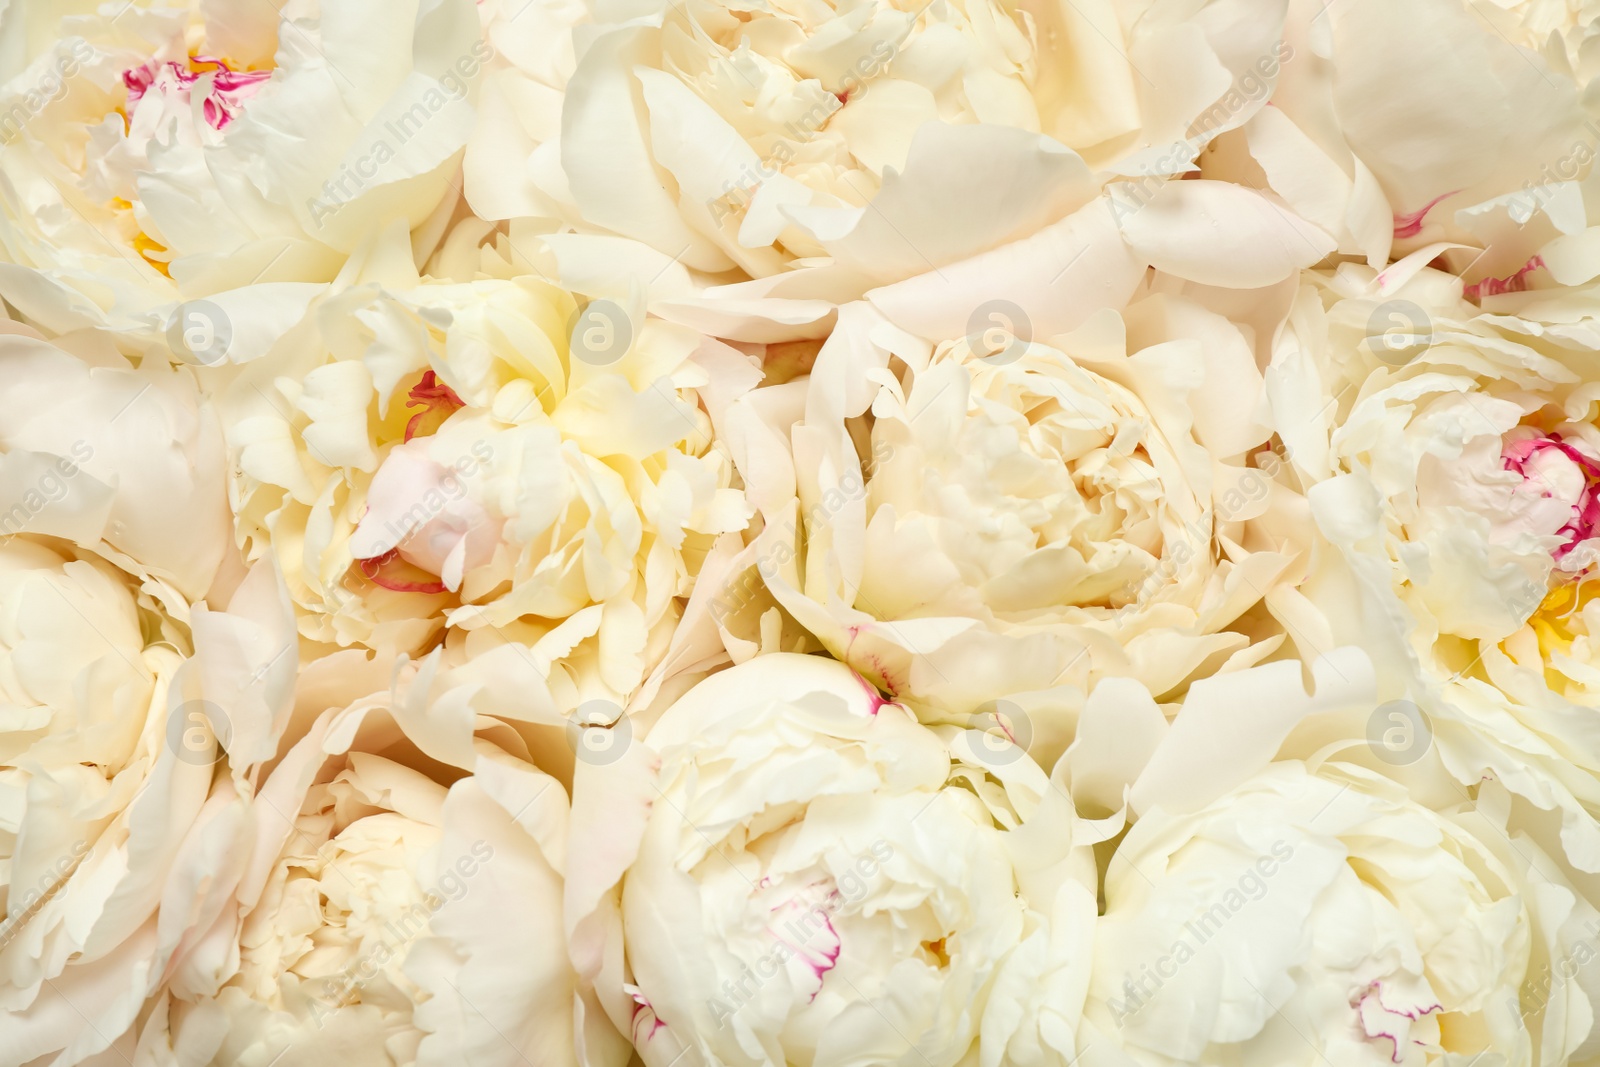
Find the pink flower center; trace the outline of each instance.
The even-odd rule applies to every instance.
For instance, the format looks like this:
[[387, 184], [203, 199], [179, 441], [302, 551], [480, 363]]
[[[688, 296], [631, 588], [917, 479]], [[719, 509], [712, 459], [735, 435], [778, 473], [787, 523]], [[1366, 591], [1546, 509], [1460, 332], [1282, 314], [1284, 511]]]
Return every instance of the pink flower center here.
[[127, 109], [130, 113], [151, 89], [159, 85], [187, 94], [202, 77], [211, 75], [211, 86], [202, 106], [205, 119], [214, 129], [221, 130], [241, 112], [244, 103], [271, 75], [271, 71], [234, 71], [222, 59], [195, 54], [184, 65], [176, 61], [152, 62], [123, 71], [122, 79], [128, 90]]
[[1568, 539], [1553, 553], [1558, 562], [1580, 544], [1595, 536], [1600, 523], [1600, 462], [1564, 439], [1558, 434], [1528, 437], [1513, 440], [1505, 446], [1502, 457], [1503, 466], [1530, 481], [1536, 479], [1547, 484], [1543, 496], [1553, 495], [1547, 481], [1539, 472], [1540, 465], [1555, 453], [1565, 457], [1583, 474], [1584, 484], [1577, 501], [1573, 504], [1570, 520], [1557, 531]]

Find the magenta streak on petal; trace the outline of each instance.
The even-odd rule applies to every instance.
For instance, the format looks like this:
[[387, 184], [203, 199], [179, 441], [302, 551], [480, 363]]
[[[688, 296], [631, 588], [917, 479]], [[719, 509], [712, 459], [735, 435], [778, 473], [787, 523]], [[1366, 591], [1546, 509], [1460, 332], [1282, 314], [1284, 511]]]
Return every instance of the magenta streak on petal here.
[[884, 705], [891, 703], [883, 698], [875, 686], [859, 673], [852, 672], [869, 697], [871, 703], [870, 714], [875, 717]]
[[1425, 216], [1438, 203], [1461, 190], [1453, 190], [1440, 195], [1429, 202], [1418, 211], [1412, 213], [1394, 215], [1394, 227], [1393, 234], [1395, 238], [1406, 238], [1418, 236], [1422, 229]]
[[[1356, 1002], [1355, 1006], [1359, 1016], [1361, 1007], [1370, 998], [1375, 999], [1380, 1010], [1385, 1013], [1400, 1016], [1414, 1021], [1422, 1016], [1438, 1011], [1442, 1011], [1442, 1004], [1437, 1003], [1426, 1008], [1417, 1007], [1412, 1011], [1393, 1009], [1384, 1004], [1381, 995], [1382, 981], [1371, 982], [1366, 992]], [[1391, 1063], [1401, 1063], [1398, 1036], [1383, 1030], [1372, 1031], [1367, 1029], [1364, 1018], [1360, 1026], [1368, 1038], [1384, 1038], [1391, 1041], [1393, 1048]], [[1414, 1041], [1420, 1045], [1424, 1042]]]
[[[837, 906], [835, 902], [841, 895], [834, 889], [824, 903], [803, 909], [808, 914], [814, 914], [822, 920], [834, 942], [832, 948], [814, 949], [789, 937], [770, 926], [766, 927], [766, 932], [777, 942], [792, 950], [812, 971], [818, 981], [818, 988], [812, 992], [808, 1002], [814, 1001], [821, 989], [821, 982], [824, 975], [833, 969], [842, 950], [842, 940], [831, 921], [830, 909]], [[769, 910], [775, 911], [795, 905], [797, 901], [793, 899]]]
[[1008, 739], [1014, 746], [1021, 747], [1017, 743], [1015, 736], [998, 711], [992, 714], [1000, 728], [1005, 734]]
[[[883, 687], [888, 690], [891, 696], [898, 696], [898, 689], [880, 657], [875, 654], [868, 654], [865, 658], [872, 667], [884, 680]], [[865, 624], [852, 624], [845, 629], [849, 636], [843, 658], [849, 658], [855, 642], [862, 630], [866, 629], [871, 623]], [[881, 703], [893, 703], [893, 701], [884, 701]], [[863, 680], [870, 688], [874, 688]]]
[[867, 661], [883, 679], [884, 688], [888, 690], [891, 696], [898, 696], [898, 688], [880, 656], [874, 653], [869, 653], [866, 657]]
[[811, 994], [810, 1001], [813, 1002], [820, 991], [823, 976], [837, 965], [837, 961], [842, 951], [842, 941], [828, 916], [824, 913], [823, 920], [834, 940], [834, 945], [831, 953], [825, 950], [819, 954], [826, 960], [826, 965], [808, 962], [818, 980], [818, 989]]
[[638, 992], [631, 992], [631, 996], [636, 1002], [630, 1022], [631, 1026], [635, 1033], [635, 1040], [638, 1041], [637, 1033], [640, 1012], [648, 1011], [651, 1013], [651, 1028], [643, 1039], [647, 1041], [654, 1037], [655, 1033], [667, 1025], [654, 1014], [653, 1009], [648, 999]]
[[[158, 64], [153, 62], [123, 71], [123, 81], [128, 90], [127, 108], [130, 112], [154, 84], [159, 71], [167, 70], [179, 87], [187, 91], [206, 73], [212, 74], [211, 90], [201, 106], [208, 124], [219, 131], [235, 118], [242, 109], [243, 104], [271, 75], [271, 71], [234, 71], [220, 59], [202, 55], [190, 57], [187, 67], [173, 60]], [[215, 68], [208, 71], [195, 71], [196, 64]]]
[[1524, 291], [1528, 288], [1527, 276], [1534, 271], [1543, 268], [1545, 264], [1540, 256], [1535, 255], [1516, 271], [1504, 277], [1487, 277], [1464, 287], [1464, 297], [1476, 301], [1484, 297]]
[[1411, 213], [1394, 215], [1394, 228], [1393, 233], [1395, 238], [1407, 238], [1417, 236], [1422, 230], [1425, 217], [1432, 208], [1445, 199], [1461, 190], [1453, 190], [1434, 198], [1417, 211]]
[[1560, 451], [1585, 473], [1585, 485], [1579, 504], [1574, 507], [1574, 517], [1557, 532], [1567, 535], [1568, 539], [1553, 555], [1558, 562], [1581, 543], [1595, 536], [1600, 526], [1600, 461], [1592, 459], [1555, 433], [1541, 438], [1526, 438], [1512, 442], [1503, 452], [1502, 462], [1505, 469], [1516, 473], [1527, 479], [1531, 477], [1525, 469], [1529, 459], [1540, 452], [1552, 448]]

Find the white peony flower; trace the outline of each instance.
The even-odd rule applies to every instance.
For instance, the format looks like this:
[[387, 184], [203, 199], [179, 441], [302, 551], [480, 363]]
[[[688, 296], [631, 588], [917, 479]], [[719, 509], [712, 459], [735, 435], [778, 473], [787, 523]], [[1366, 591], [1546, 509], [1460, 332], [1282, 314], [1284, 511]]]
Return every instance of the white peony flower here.
[[1549, 968], [1594, 958], [1600, 913], [1551, 875], [1550, 863], [1523, 858], [1536, 850], [1525, 838], [1514, 843], [1470, 803], [1440, 815], [1410, 799], [1403, 788], [1370, 772], [1332, 764], [1314, 772], [1300, 762], [1275, 763], [1232, 791], [1194, 809], [1154, 807], [1134, 825], [1107, 864], [1085, 1027], [1088, 1065], [1232, 1062], [1244, 1067], [1324, 1064], [1565, 1063], [1592, 1025], [1595, 981], [1586, 976], [1579, 991], [1564, 981], [1555, 996], [1577, 1013], [1544, 1030], [1529, 1024], [1550, 998]]
[[608, 765], [580, 764], [575, 785], [573, 871], [568, 898], [575, 915], [574, 956], [646, 1063], [829, 1065], [860, 1062], [1065, 1064], [1072, 1061], [1083, 961], [1094, 919], [1090, 857], [1065, 795], [1011, 745], [1015, 759], [952, 764], [951, 748], [842, 664], [814, 657], [774, 653], [714, 675], [678, 699], [628, 752]]
[[1081, 811], [1106, 811], [1134, 822], [1113, 853], [1102, 852], [1102, 903], [1088, 1003], [1079, 1035], [1087, 1067], [1357, 1063], [1548, 1065], [1587, 1061], [1599, 1046], [1600, 973], [1588, 966], [1600, 952], [1600, 918], [1583, 877], [1572, 877], [1543, 827], [1531, 826], [1502, 782], [1489, 777], [1458, 794], [1423, 781], [1409, 788], [1349, 760], [1381, 764], [1362, 728], [1392, 705], [1374, 705], [1378, 676], [1362, 651], [1345, 646], [1306, 665], [1286, 660], [1196, 682], [1177, 708], [1159, 706], [1135, 680], [1110, 678], [1091, 693], [1076, 723], [1076, 737], [1057, 770]]
[[[180, 302], [263, 284], [281, 301], [304, 307], [306, 284], [332, 281], [353, 249], [392, 222], [414, 231], [421, 255], [437, 239], [457, 197], [451, 182], [473, 121], [474, 82], [489, 54], [474, 7], [465, 0], [432, 0], [400, 10], [364, 0], [296, 0], [275, 17], [272, 9], [207, 3], [179, 9], [128, 3], [82, 15], [42, 6], [7, 11], [8, 47], [0, 75], [0, 194], [6, 204], [0, 294], [34, 320], [58, 331], [89, 324], [160, 333]], [[205, 310], [214, 329], [249, 333], [257, 317], [288, 324], [242, 297]], [[206, 363], [222, 357], [209, 342], [193, 353]]]
[[[154, 1005], [139, 1041], [182, 1065], [348, 1064], [429, 1067], [462, 1062], [575, 1064], [574, 972], [563, 950], [560, 906], [567, 831], [567, 798], [560, 784], [523, 759], [483, 743], [474, 756], [470, 725], [458, 736], [443, 703], [410, 719], [382, 685], [386, 670], [353, 650], [317, 660], [301, 676], [300, 709], [323, 706], [379, 682], [377, 691], [320, 714], [260, 788], [228, 907], [191, 950], [168, 990]], [[462, 673], [440, 691], [441, 700], [474, 700], [494, 673], [489, 664], [478, 674]], [[466, 750], [469, 774], [448, 787], [439, 783], [435, 760]]]
[[624, 701], [663, 656], [701, 560], [721, 534], [742, 529], [748, 518], [729, 463], [711, 443], [710, 408], [755, 380], [756, 372], [739, 354], [688, 331], [600, 301], [579, 312], [569, 294], [525, 277], [423, 285], [397, 294], [362, 285], [314, 306], [288, 349], [242, 369], [229, 383], [224, 401], [235, 458], [234, 504], [246, 553], [279, 561], [301, 613], [301, 633], [318, 642], [403, 651], [424, 649], [446, 632], [478, 648], [511, 640], [531, 647], [546, 666], [564, 660], [599, 675], [613, 699]]
[[[269, 710], [294, 666], [293, 645], [261, 651], [249, 578], [225, 614], [194, 605], [161, 579], [133, 576], [92, 550], [52, 537], [13, 536], [0, 546], [0, 812], [0, 1029], [6, 1030], [0, 1064], [78, 1064], [113, 1045], [130, 1047], [140, 1012], [205, 916], [214, 871], [209, 849], [244, 814], [256, 764], [271, 753], [277, 738]], [[126, 450], [119, 461], [136, 467], [142, 454]]]
[[498, 3], [486, 29], [499, 56], [485, 85], [484, 116], [464, 162], [467, 201], [486, 219], [532, 217], [635, 240], [705, 276], [734, 270], [758, 279], [806, 268], [835, 268], [804, 297], [847, 300], [874, 283], [900, 280], [1028, 236], [1087, 202], [1099, 186], [1091, 167], [1163, 180], [1186, 169], [1201, 147], [1263, 106], [1285, 60], [1281, 3], [1207, 4], [1181, 13], [1144, 0], [1107, 0], [1062, 6], [990, 0], [849, 5], [659, 3], [628, 10], [575, 3], [539, 5], [509, 1]]
[[1427, 268], [1387, 294], [1366, 268], [1347, 267], [1331, 277], [1309, 275], [1267, 375], [1276, 421], [1316, 527], [1332, 551], [1310, 541], [1302, 504], [1264, 515], [1262, 521], [1306, 550], [1305, 566], [1289, 573], [1301, 590], [1276, 589], [1267, 600], [1304, 653], [1322, 643], [1362, 643], [1379, 665], [1384, 698], [1413, 702], [1423, 732], [1385, 760], [1421, 773], [1448, 771], [1438, 786], [1458, 795], [1487, 774], [1555, 821], [1569, 861], [1584, 872], [1600, 870], [1600, 738], [1593, 723], [1600, 701], [1600, 609], [1590, 593], [1600, 557], [1600, 408], [1590, 343], [1559, 325], [1481, 313], [1462, 299], [1460, 280]]
[[1250, 665], [1273, 649], [1228, 628], [1265, 590], [1287, 557], [1243, 548], [1239, 525], [1264, 499], [1269, 479], [1240, 462], [1268, 436], [1251, 415], [1261, 384], [1244, 338], [1230, 322], [1184, 299], [1157, 296], [1070, 336], [1031, 341], [998, 327], [931, 346], [887, 327], [869, 311], [849, 308], [807, 380], [748, 394], [732, 447], [765, 523], [717, 605], [734, 638], [748, 635], [737, 617], [765, 589], [834, 654], [897, 697], [936, 717], [968, 713], [997, 696], [1070, 684], [1086, 691], [1098, 677], [1129, 674], [1163, 694], [1199, 674]]
[[[213, 776], [214, 744], [204, 723], [185, 723], [174, 678], [191, 649], [185, 600], [167, 585], [130, 576], [93, 553], [14, 536], [0, 545], [0, 602], [5, 604], [0, 650], [5, 666], [0, 695], [7, 713], [0, 735], [0, 791], [6, 810], [0, 845], [7, 914], [0, 946], [0, 1006], [8, 1039], [0, 1062], [18, 1064], [66, 1049], [68, 1063], [100, 1048], [126, 1026], [158, 976], [149, 972], [156, 945], [153, 918], [166, 870], [204, 802]], [[75, 990], [83, 990], [88, 1023], [71, 1014]], [[134, 855], [146, 869], [133, 878], [125, 867]], [[183, 747], [188, 731], [196, 731], [191, 748]]]
[[[270, 570], [215, 581], [228, 546], [220, 435], [186, 372], [157, 367], [134, 370], [112, 354], [93, 365], [10, 329], [0, 342], [9, 415], [0, 439], [0, 520], [9, 526], [0, 546], [0, 999], [0, 1064], [76, 1064], [125, 1041], [143, 1005], [216, 905], [214, 848], [245, 819], [256, 766], [272, 755], [283, 723], [274, 717], [275, 701], [295, 667], [292, 642], [273, 641], [261, 622], [276, 599]], [[228, 611], [210, 611], [199, 599], [221, 584], [228, 589]]]

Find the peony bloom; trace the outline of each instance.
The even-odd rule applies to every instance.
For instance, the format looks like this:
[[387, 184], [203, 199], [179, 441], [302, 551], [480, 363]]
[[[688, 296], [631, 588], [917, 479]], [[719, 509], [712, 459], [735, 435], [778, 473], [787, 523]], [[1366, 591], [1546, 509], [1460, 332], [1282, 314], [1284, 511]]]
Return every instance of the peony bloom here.
[[[349, 649], [320, 659], [301, 673], [297, 715], [334, 701], [281, 758], [259, 791], [229, 883], [229, 905], [189, 951], [168, 988], [149, 1010], [140, 1042], [186, 1065], [322, 1064], [330, 1054], [360, 1067], [481, 1063], [574, 1065], [574, 973], [563, 951], [560, 905], [567, 830], [567, 798], [561, 784], [524, 759], [484, 742], [474, 755], [470, 724], [458, 734], [448, 701], [487, 703], [495, 670], [491, 661], [444, 677], [439, 686], [391, 695], [385, 665]], [[466, 776], [437, 772], [465, 750]]]
[[[456, 199], [452, 181], [473, 120], [474, 79], [489, 55], [473, 5], [463, 0], [415, 5], [398, 19], [392, 7], [363, 0], [327, 0], [321, 3], [290, 3], [277, 18], [271, 8], [201, 4], [193, 10], [126, 4], [89, 14], [52, 15], [49, 7], [7, 13], [8, 36], [22, 48], [8, 50], [0, 93], [0, 192], [7, 209], [0, 235], [8, 264], [0, 274], [0, 294], [33, 319], [55, 330], [101, 325], [160, 334], [180, 302], [266, 284], [279, 302], [304, 307], [307, 283], [332, 281], [352, 249], [395, 220], [414, 232], [421, 254], [437, 239]], [[201, 363], [218, 361], [255, 326], [293, 320], [238, 296], [204, 309], [213, 330], [242, 336], [190, 346]]]
[[714, 675], [679, 698], [623, 757], [605, 766], [580, 764], [575, 784], [573, 871], [568, 898], [579, 970], [597, 977], [610, 1014], [652, 1067], [674, 1062], [823, 1065], [874, 1062], [1065, 1064], [1073, 1060], [1083, 960], [1094, 921], [1092, 861], [1064, 794], [1010, 744], [1016, 760], [951, 762], [962, 732], [948, 744], [842, 664], [815, 657], [773, 653]]
[[665, 652], [700, 563], [719, 535], [744, 528], [748, 516], [728, 462], [711, 441], [711, 417], [701, 405], [757, 376], [741, 355], [689, 331], [598, 300], [580, 313], [571, 295], [527, 277], [423, 285], [397, 295], [365, 285], [316, 305], [295, 336], [293, 349], [241, 369], [223, 399], [236, 461], [233, 495], [242, 543], [250, 556], [276, 558], [299, 609], [301, 633], [315, 642], [408, 652], [425, 648], [445, 633], [476, 648], [511, 640], [532, 647], [546, 665], [564, 661], [600, 677], [611, 698], [623, 703]]
[[1557, 877], [1525, 839], [1514, 844], [1471, 803], [1439, 814], [1411, 800], [1404, 789], [1376, 774], [1337, 764], [1314, 771], [1300, 762], [1274, 763], [1231, 791], [1201, 806], [1153, 807], [1134, 826], [1108, 861], [1084, 1033], [1089, 1065], [1234, 1062], [1244, 1067], [1466, 1063], [1480, 1056], [1504, 1064], [1562, 1063], [1586, 1051], [1598, 989], [1570, 963], [1592, 960], [1600, 913]]
[[1316, 526], [1331, 548], [1306, 543], [1304, 512], [1289, 503], [1262, 518], [1282, 534], [1298, 523], [1297, 541], [1308, 548], [1301, 591], [1276, 590], [1268, 601], [1301, 646], [1360, 642], [1378, 662], [1386, 698], [1413, 700], [1431, 719], [1431, 732], [1401, 763], [1449, 771], [1455, 794], [1491, 775], [1529, 804], [1575, 866], [1600, 871], [1600, 740], [1592, 723], [1600, 698], [1600, 611], [1592, 592], [1600, 550], [1600, 418], [1591, 345], [1559, 325], [1480, 312], [1462, 298], [1459, 279], [1425, 268], [1389, 291], [1365, 268], [1346, 267], [1332, 276], [1308, 275], [1267, 377], [1276, 421]]
[[1179, 707], [1161, 707], [1132, 679], [1109, 679], [1091, 692], [1076, 723], [1076, 737], [1058, 769], [1080, 811], [1107, 811], [1134, 823], [1112, 852], [1101, 850], [1101, 917], [1080, 1040], [1088, 1067], [1228, 1062], [1255, 1065], [1502, 1063], [1519, 1067], [1586, 1061], [1600, 1045], [1595, 1025], [1600, 989], [1592, 970], [1600, 921], [1583, 878], [1573, 878], [1541, 831], [1533, 833], [1503, 782], [1487, 777], [1468, 792], [1436, 791], [1425, 780], [1412, 789], [1354, 763], [1374, 761], [1363, 729], [1393, 707], [1375, 704], [1374, 664], [1361, 650], [1344, 646], [1308, 663], [1278, 662], [1195, 682]]
[[[235, 828], [246, 810], [255, 768], [276, 746], [275, 697], [295, 668], [293, 645], [270, 641], [260, 623], [274, 598], [270, 571], [214, 582], [228, 546], [221, 437], [188, 372], [154, 365], [137, 370], [102, 352], [92, 365], [12, 328], [0, 341], [8, 415], [0, 439], [0, 630], [0, 791], [5, 815], [0, 830], [0, 1033], [0, 1064], [78, 1063], [112, 1046], [123, 1047], [142, 1007], [212, 907], [212, 847]], [[209, 610], [199, 599], [226, 584], [228, 611]]]
[[[127, 574], [93, 552], [14, 536], [0, 545], [0, 602], [5, 604], [0, 646], [6, 667], [0, 686], [8, 711], [0, 739], [0, 793], [9, 798], [6, 825], [0, 841], [7, 918], [0, 937], [0, 1005], [8, 1038], [0, 1062], [17, 1065], [60, 1050], [74, 1063], [122, 1032], [158, 977], [150, 971], [157, 954], [154, 915], [165, 873], [206, 798], [217, 752], [205, 717], [189, 721], [175, 678], [191, 651], [187, 602], [167, 584]], [[79, 997], [89, 1022], [71, 1013]], [[135, 877], [127, 866], [135, 855], [142, 869]]]
[[809, 267], [836, 267], [819, 288], [848, 300], [872, 282], [897, 281], [1026, 236], [1084, 204], [1099, 187], [1091, 169], [1160, 180], [1182, 172], [1205, 144], [1263, 107], [1290, 51], [1280, 43], [1281, 3], [1211, 4], [1181, 15], [1145, 0], [1059, 5], [987, 0], [901, 5], [874, 1], [863, 6], [782, 4], [760, 10], [719, 2], [650, 5], [636, 10], [500, 2], [487, 30], [500, 58], [486, 82], [484, 116], [464, 162], [466, 199], [486, 219], [537, 217], [639, 242], [705, 276], [734, 271], [759, 279]]
[[1261, 595], [1286, 558], [1272, 551], [1248, 552], [1238, 541], [1239, 523], [1263, 503], [1268, 481], [1239, 462], [1267, 436], [1251, 415], [1261, 382], [1242, 336], [1226, 319], [1181, 298], [1161, 296], [1046, 343], [994, 327], [932, 346], [891, 329], [867, 309], [850, 308], [807, 379], [747, 395], [732, 446], [765, 524], [714, 607], [735, 638], [748, 636], [766, 591], [831, 652], [893, 695], [936, 717], [965, 714], [997, 696], [1064, 685], [1087, 689], [1100, 677], [1129, 674], [1164, 694], [1198, 674], [1250, 665], [1272, 649], [1228, 628]]
[[[1475, 297], [1548, 284], [1553, 269], [1570, 282], [1600, 274], [1600, 261], [1569, 266], [1544, 256], [1543, 247], [1562, 236], [1569, 246], [1592, 223], [1580, 183], [1592, 163], [1600, 127], [1587, 117], [1583, 98], [1596, 70], [1592, 5], [1584, 0], [1424, 0], [1402, 5], [1328, 4], [1297, 0], [1290, 4], [1283, 36], [1297, 60], [1285, 66], [1269, 107], [1255, 113], [1236, 139], [1204, 164], [1207, 175], [1274, 191], [1302, 216], [1337, 237], [1342, 252], [1363, 257], [1375, 270], [1414, 252], [1425, 263], [1440, 255]], [[1397, 91], [1397, 72], [1403, 72], [1404, 91]]]

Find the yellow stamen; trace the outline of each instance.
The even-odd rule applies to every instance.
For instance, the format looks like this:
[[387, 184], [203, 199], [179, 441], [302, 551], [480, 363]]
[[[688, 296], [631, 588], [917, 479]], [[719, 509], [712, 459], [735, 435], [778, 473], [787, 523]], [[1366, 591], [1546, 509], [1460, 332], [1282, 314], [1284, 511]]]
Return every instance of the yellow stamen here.
[[[170, 277], [168, 262], [166, 258], [156, 258], [156, 254], [163, 254], [168, 251], [166, 247], [150, 237], [141, 230], [136, 232], [131, 241], [132, 247], [145, 261], [165, 276]], [[111, 205], [114, 210], [131, 212], [133, 208], [132, 203], [122, 198], [113, 198]]]
[[1555, 653], [1568, 654], [1576, 637], [1572, 627], [1572, 620], [1599, 594], [1600, 584], [1581, 579], [1578, 583], [1561, 585], [1551, 591], [1530, 618], [1529, 623], [1537, 636], [1542, 653], [1547, 657]]
[[157, 242], [141, 231], [135, 234], [132, 240], [133, 247], [143, 259], [162, 274], [170, 278], [170, 274], [167, 260], [154, 258], [151, 253], [167, 253], [166, 247]]

